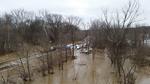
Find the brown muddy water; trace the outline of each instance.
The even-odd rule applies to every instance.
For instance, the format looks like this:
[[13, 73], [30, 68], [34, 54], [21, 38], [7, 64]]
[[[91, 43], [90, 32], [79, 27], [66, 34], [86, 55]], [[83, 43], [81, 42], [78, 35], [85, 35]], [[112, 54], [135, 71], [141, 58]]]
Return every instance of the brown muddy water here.
[[76, 51], [76, 53], [77, 59], [76, 59], [73, 61], [68, 61], [64, 66], [64, 70], [58, 70], [56, 67], [55, 72], [55, 74], [46, 76], [47, 77], [39, 77], [32, 81], [25, 84], [116, 84], [114, 83], [113, 83], [112, 78], [114, 78], [112, 74], [113, 74], [111, 67], [107, 61], [105, 60], [104, 55], [105, 54], [100, 54], [95, 56], [95, 60], [92, 59], [92, 55], [88, 55], [80, 53], [80, 51]]
[[47, 77], [39, 77], [32, 81], [25, 84], [115, 84], [115, 83], [112, 70], [110, 64], [108, 63], [110, 62], [105, 59], [104, 54], [100, 54], [95, 56], [95, 60], [92, 59], [92, 55], [88, 55], [80, 53], [80, 51], [76, 51], [77, 60], [76, 58], [74, 61], [70, 61], [65, 64], [64, 66], [64, 70], [58, 70], [56, 67], [55, 72], [55, 74], [46, 76]]
[[[104, 53], [100, 53], [95, 55], [95, 59], [93, 61], [92, 54], [88, 55], [81, 53], [79, 52], [81, 51], [76, 51], [76, 53], [77, 59], [76, 59], [73, 61], [68, 61], [64, 66], [64, 70], [60, 70], [56, 68], [55, 70], [55, 74], [46, 76], [47, 77], [38, 77], [33, 81], [26, 83], [27, 84], [117, 84], [117, 80], [116, 79], [115, 74], [110, 64], [110, 62], [108, 58], [106, 57]], [[150, 84], [150, 74], [147, 73], [150, 71], [150, 69], [149, 68], [145, 68], [147, 69], [137, 70], [136, 79], [137, 77], [136, 84]]]
[[[81, 53], [80, 52], [78, 49], [75, 53], [77, 57], [75, 60], [69, 61], [68, 62], [64, 64], [64, 70], [59, 70], [58, 67], [56, 67], [53, 75], [48, 75], [44, 77], [40, 75], [42, 73], [36, 74], [36, 78], [33, 79], [33, 81], [27, 82], [25, 84], [117, 84], [116, 75], [115, 77], [115, 72], [113, 70], [112, 66], [110, 65], [110, 61], [104, 53], [103, 51], [100, 53], [95, 54], [95, 58], [93, 61], [93, 57], [92, 54], [89, 55]], [[150, 68], [148, 67], [144, 67], [146, 68], [138, 69], [136, 72], [136, 84], [150, 84]], [[16, 84], [24, 84], [20, 78], [19, 80], [18, 78], [18, 83]]]
[[138, 70], [136, 80], [137, 78], [136, 83], [137, 84], [150, 84], [150, 67], [144, 67]]

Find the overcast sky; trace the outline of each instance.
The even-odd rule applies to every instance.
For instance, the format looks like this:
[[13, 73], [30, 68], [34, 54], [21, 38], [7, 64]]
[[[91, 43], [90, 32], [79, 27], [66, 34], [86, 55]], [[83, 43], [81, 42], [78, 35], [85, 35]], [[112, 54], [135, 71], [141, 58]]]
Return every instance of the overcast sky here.
[[[37, 12], [39, 10], [44, 9], [48, 10], [52, 13], [56, 13], [66, 15], [73, 15], [78, 16], [84, 19], [84, 20], [88, 20], [92, 18], [96, 18], [100, 16], [101, 16], [101, 9], [107, 8], [107, 9], [111, 10], [115, 10], [116, 8], [120, 8], [124, 6], [127, 2], [129, 0], [0, 0], [0, 11], [3, 12], [7, 12], [14, 9], [24, 9], [29, 11], [33, 11]], [[144, 21], [142, 21], [150, 25], [150, 8], [149, 3], [150, 5], [150, 0], [141, 0], [140, 2], [142, 15], [141, 16]]]

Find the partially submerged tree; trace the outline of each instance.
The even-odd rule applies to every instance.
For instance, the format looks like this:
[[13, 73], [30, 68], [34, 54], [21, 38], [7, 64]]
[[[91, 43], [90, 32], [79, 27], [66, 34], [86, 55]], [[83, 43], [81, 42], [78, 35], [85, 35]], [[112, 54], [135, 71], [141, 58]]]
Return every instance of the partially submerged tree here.
[[[31, 59], [30, 54], [31, 50], [30, 52], [31, 49], [27, 48], [28, 47], [24, 44], [22, 47], [22, 49], [20, 49], [20, 50], [17, 55], [18, 55], [18, 61], [17, 59], [18, 63], [17, 69], [19, 77], [24, 81], [31, 81], [32, 79], [33, 73], [32, 72], [32, 68], [34, 68], [30, 66], [32, 66], [30, 61]], [[32, 60], [33, 62], [33, 59]]]
[[[139, 5], [138, 1], [134, 0], [135, 1], [129, 1], [129, 3], [120, 11], [115, 12], [114, 14], [112, 13], [109, 15], [107, 10], [105, 10], [103, 11], [103, 15], [104, 15], [101, 20], [93, 22], [91, 28], [92, 28], [94, 33], [92, 34], [96, 34], [96, 32], [104, 37], [101, 42], [103, 41], [103, 44], [101, 45], [104, 45], [108, 51], [108, 56], [111, 61], [112, 64], [117, 71], [118, 74], [121, 79], [121, 83], [119, 84], [134, 84], [130, 82], [127, 83], [126, 81], [128, 79], [127, 74], [125, 77], [124, 73], [125, 75], [128, 71], [126, 72], [125, 73], [125, 68], [124, 66], [127, 59], [130, 55], [130, 50], [132, 49], [129, 42], [128, 43], [129, 39], [127, 36], [128, 32], [135, 22], [137, 22], [139, 15]], [[100, 32], [96, 31], [98, 30], [102, 32]], [[124, 79], [126, 79], [122, 81], [122, 78]], [[129, 74], [130, 74], [130, 70], [129, 69]], [[97, 37], [95, 37], [96, 39], [97, 41]], [[132, 69], [133, 70], [135, 68], [132, 68]], [[94, 44], [96, 42], [95, 40]], [[97, 36], [99, 35], [94, 35]], [[134, 67], [136, 66], [132, 66]], [[126, 78], [127, 76], [127, 79]]]

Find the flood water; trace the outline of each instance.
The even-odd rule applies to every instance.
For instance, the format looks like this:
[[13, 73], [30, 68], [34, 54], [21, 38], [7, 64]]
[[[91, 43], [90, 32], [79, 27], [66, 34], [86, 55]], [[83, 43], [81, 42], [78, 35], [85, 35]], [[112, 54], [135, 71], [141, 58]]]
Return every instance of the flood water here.
[[146, 67], [137, 72], [137, 78], [136, 76], [137, 79], [136, 84], [150, 84], [150, 67]]
[[[115, 77], [115, 72], [114, 72], [109, 60], [106, 55], [103, 51], [100, 53], [95, 54], [94, 60], [92, 54], [86, 55], [88, 54], [80, 53], [80, 50], [76, 50], [75, 53], [76, 59], [68, 62], [64, 64], [64, 69], [60, 71], [58, 67], [55, 67], [54, 73], [52, 76], [51, 74], [44, 77], [40, 75], [42, 74], [40, 73], [35, 75], [38, 75], [30, 82], [26, 82], [25, 84], [117, 84], [116, 75]], [[139, 70], [139, 68], [136, 72], [136, 84], [150, 84], [150, 67]], [[16, 83], [18, 84], [22, 84], [24, 83]]]
[[47, 77], [39, 77], [37, 78], [33, 81], [26, 84], [115, 84], [114, 78], [113, 76], [113, 72], [112, 72], [110, 64], [108, 62], [110, 61], [106, 61], [104, 55], [104, 54], [95, 55], [95, 59], [93, 61], [92, 56], [93, 55], [88, 55], [81, 53], [79, 52], [81, 51], [76, 51], [76, 53], [77, 59], [76, 59], [73, 61], [68, 61], [64, 66], [64, 70], [58, 70], [56, 67], [55, 72], [55, 74], [46, 76]]

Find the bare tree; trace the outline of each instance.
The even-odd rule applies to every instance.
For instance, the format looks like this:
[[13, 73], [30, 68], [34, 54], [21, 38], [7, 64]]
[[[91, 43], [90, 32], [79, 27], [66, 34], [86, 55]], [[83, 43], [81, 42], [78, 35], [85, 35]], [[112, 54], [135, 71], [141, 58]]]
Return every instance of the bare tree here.
[[[29, 54], [29, 50], [28, 52], [29, 49], [24, 45], [23, 44], [23, 49], [19, 52], [18, 53], [19, 62], [18, 65], [18, 69], [17, 69], [19, 73], [19, 75], [22, 79], [24, 81], [31, 81], [32, 79], [32, 75], [33, 77], [32, 73], [32, 69], [30, 61], [31, 60]], [[22, 55], [23, 53], [23, 57]], [[32, 59], [32, 61], [33, 61], [33, 60]]]
[[72, 53], [73, 51], [72, 58], [74, 58], [74, 54], [75, 46], [75, 28], [72, 28], [72, 27], [78, 26], [77, 27], [80, 25], [81, 19], [79, 17], [75, 17], [71, 16], [67, 18], [66, 21], [66, 22], [70, 24], [71, 25], [67, 27], [71, 28], [73, 29], [71, 29], [71, 38], [73, 46]]
[[[139, 5], [138, 1], [134, 0], [135, 1], [129, 1], [129, 3], [120, 11], [118, 11], [113, 14], [111, 12], [110, 16], [107, 10], [105, 10], [103, 11], [103, 15], [104, 15], [101, 20], [100, 19], [97, 25], [96, 21], [94, 24], [93, 22], [93, 27], [98, 28], [99, 28], [99, 31], [102, 31], [102, 35], [106, 38], [102, 39], [104, 40], [104, 44], [107, 49], [109, 53], [108, 52], [108, 56], [110, 59], [112, 64], [117, 71], [119, 77], [125, 79], [123, 82], [121, 78], [121, 83], [119, 84], [135, 84], [130, 82], [127, 83], [126, 80], [127, 80], [126, 77], [128, 76], [123, 76], [121, 75], [126, 74], [124, 65], [128, 57], [129, 55], [130, 57], [130, 49], [131, 51], [130, 43], [128, 43], [129, 38], [127, 38], [127, 35], [130, 27], [132, 27], [134, 23], [138, 21], [139, 13]], [[129, 72], [130, 76], [131, 75], [130, 73], [130, 69]]]
[[[120, 56], [125, 54], [127, 52], [122, 52], [127, 50], [123, 50], [128, 48], [127, 44], [128, 46], [127, 42], [126, 35], [128, 31], [127, 29], [137, 20], [139, 7], [138, 8], [138, 3], [136, 2], [132, 2], [130, 0], [127, 6], [127, 8], [123, 9], [122, 10], [123, 20], [117, 11], [116, 16], [112, 17], [114, 18], [113, 20], [109, 20], [108, 17], [109, 17], [107, 11], [104, 11], [104, 20], [106, 25], [107, 26], [103, 27], [103, 32], [104, 30], [105, 34], [106, 39], [105, 39], [107, 43], [107, 47], [110, 47], [107, 49], [109, 49], [111, 54], [110, 58], [115, 65], [115, 60], [117, 61], [119, 61], [119, 60], [116, 60], [120, 58], [120, 60], [120, 62], [125, 62], [123, 61], [124, 57], [125, 56]], [[118, 63], [121, 64], [122, 64], [122, 63]]]

